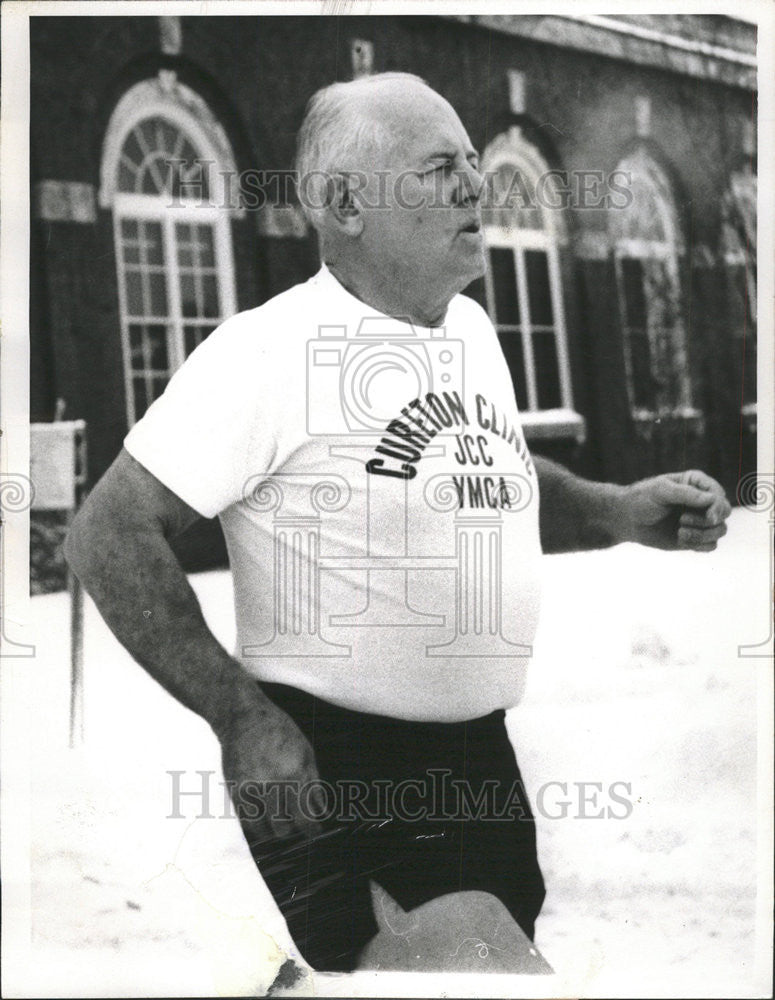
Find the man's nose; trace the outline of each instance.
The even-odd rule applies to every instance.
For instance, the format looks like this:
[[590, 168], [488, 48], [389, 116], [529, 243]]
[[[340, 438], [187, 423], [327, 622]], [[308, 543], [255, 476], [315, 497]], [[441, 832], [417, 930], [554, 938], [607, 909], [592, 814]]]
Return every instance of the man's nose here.
[[473, 207], [477, 206], [481, 198], [484, 187], [484, 178], [478, 168], [466, 161], [464, 166], [457, 172], [457, 185], [455, 197], [455, 203], [468, 207]]

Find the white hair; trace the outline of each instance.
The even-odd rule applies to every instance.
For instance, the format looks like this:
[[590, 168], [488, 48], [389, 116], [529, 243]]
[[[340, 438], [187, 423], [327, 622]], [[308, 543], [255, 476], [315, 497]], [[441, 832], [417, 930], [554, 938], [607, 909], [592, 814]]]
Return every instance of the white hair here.
[[387, 125], [376, 116], [369, 117], [355, 97], [382, 83], [398, 80], [420, 84], [431, 89], [425, 80], [413, 74], [400, 72], [387, 72], [359, 78], [352, 81], [335, 83], [318, 90], [308, 102], [297, 138], [295, 165], [297, 187], [303, 212], [313, 224], [325, 197], [327, 178], [351, 170], [366, 170], [374, 153], [388, 148], [394, 137]]

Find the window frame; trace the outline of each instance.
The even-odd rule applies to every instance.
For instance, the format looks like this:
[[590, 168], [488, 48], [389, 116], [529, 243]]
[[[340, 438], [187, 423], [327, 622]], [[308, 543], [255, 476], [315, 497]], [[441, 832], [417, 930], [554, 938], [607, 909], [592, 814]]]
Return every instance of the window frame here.
[[[543, 206], [539, 206], [544, 225], [542, 229], [499, 226], [482, 223], [487, 262], [484, 280], [487, 310], [496, 331], [514, 324], [498, 324], [494, 284], [489, 255], [491, 248], [508, 249], [513, 252], [520, 314], [519, 333], [521, 340], [528, 408], [519, 412], [528, 433], [533, 437], [571, 436], [583, 442], [586, 430], [583, 418], [575, 411], [560, 259], [560, 246], [568, 242], [561, 210], [549, 211]], [[529, 250], [538, 250], [546, 254], [553, 324], [553, 336], [558, 365], [560, 408], [540, 409], [538, 405], [538, 383], [532, 339], [539, 325], [531, 322], [529, 292], [525, 255]], [[518, 126], [513, 127], [495, 138], [482, 155], [482, 170], [487, 176], [505, 165], [519, 171], [534, 193], [538, 179], [549, 174], [549, 167], [533, 144], [526, 140]]]
[[[542, 230], [508, 229], [486, 226], [485, 231], [485, 242], [488, 255], [491, 248], [508, 249], [513, 251], [520, 314], [519, 333], [522, 344], [528, 405], [525, 412], [538, 413], [547, 412], [538, 407], [538, 391], [532, 339], [534, 332], [543, 332], [538, 324], [533, 324], [531, 318], [525, 251], [538, 250], [546, 254], [553, 322], [553, 336], [557, 352], [561, 409], [573, 410], [573, 396], [561, 286], [561, 276], [557, 244]], [[487, 309], [496, 330], [515, 325], [498, 323], [492, 269], [488, 266], [485, 275]]]
[[115, 196], [113, 208], [113, 227], [118, 285], [120, 325], [128, 426], [132, 426], [137, 420], [133, 380], [141, 375], [148, 379], [148, 371], [133, 369], [129, 326], [139, 322], [149, 322], [129, 314], [126, 295], [121, 226], [126, 219], [160, 223], [164, 250], [163, 256], [168, 302], [168, 316], [157, 319], [167, 327], [168, 379], [174, 374], [186, 359], [184, 328], [192, 317], [183, 317], [181, 304], [175, 226], [180, 223], [212, 225], [214, 257], [220, 303], [220, 318], [213, 318], [213, 328], [237, 310], [233, 253], [229, 218], [216, 206], [204, 206], [198, 200], [187, 203], [180, 198], [172, 208], [165, 204], [163, 197], [135, 194], [119, 193]]
[[[158, 77], [135, 84], [120, 99], [110, 119], [103, 143], [99, 200], [101, 206], [112, 211], [126, 413], [129, 428], [138, 420], [133, 380], [144, 377], [149, 401], [157, 396], [148, 390], [149, 369], [133, 369], [129, 326], [139, 323], [149, 324], [152, 320], [129, 316], [125, 280], [126, 274], [121, 227], [124, 220], [155, 222], [161, 226], [168, 315], [157, 320], [167, 328], [167, 379], [171, 378], [186, 359], [184, 327], [192, 325], [191, 318], [182, 315], [175, 227], [179, 223], [211, 226], [213, 236], [213, 252], [219, 303], [219, 316], [212, 318], [212, 329], [237, 310], [237, 303], [231, 219], [245, 215], [237, 197], [237, 173], [232, 151], [224, 131], [204, 101], [192, 90], [178, 81], [173, 71], [161, 70]], [[119, 191], [119, 167], [125, 143], [136, 127], [147, 119], [161, 118], [180, 131], [197, 152], [198, 159], [208, 166], [209, 198], [166, 195]]]
[[[614, 263], [616, 290], [621, 326], [627, 397], [631, 417], [638, 423], [650, 423], [659, 417], [698, 418], [701, 412], [694, 407], [689, 351], [679, 264], [679, 258], [683, 248], [671, 186], [663, 169], [643, 147], [639, 147], [619, 160], [614, 172], [638, 174], [639, 183], [649, 186], [656, 202], [666, 239], [654, 239], [617, 233], [615, 223], [620, 217], [609, 212], [609, 230]], [[664, 262], [677, 307], [677, 319], [672, 328], [676, 337], [674, 354], [683, 358], [683, 367], [678, 371], [679, 397], [675, 402], [655, 409], [636, 405], [632, 360], [627, 321], [627, 306], [622, 263], [623, 259], [636, 259], [642, 262], [658, 260]], [[646, 303], [646, 332], [651, 344], [650, 334], [653, 327], [649, 321], [649, 300], [644, 287], [644, 299]]]

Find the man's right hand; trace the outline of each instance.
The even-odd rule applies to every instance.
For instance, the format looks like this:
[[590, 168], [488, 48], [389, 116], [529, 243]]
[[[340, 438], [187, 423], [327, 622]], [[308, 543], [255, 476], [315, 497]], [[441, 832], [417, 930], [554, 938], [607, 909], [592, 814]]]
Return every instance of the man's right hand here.
[[249, 846], [259, 850], [262, 843], [301, 834], [309, 839], [322, 831], [316, 816], [320, 814], [322, 803], [319, 790], [309, 784], [319, 780], [313, 749], [294, 721], [268, 699], [251, 678], [248, 692], [243, 684], [238, 703], [213, 727], [221, 743], [223, 773]]

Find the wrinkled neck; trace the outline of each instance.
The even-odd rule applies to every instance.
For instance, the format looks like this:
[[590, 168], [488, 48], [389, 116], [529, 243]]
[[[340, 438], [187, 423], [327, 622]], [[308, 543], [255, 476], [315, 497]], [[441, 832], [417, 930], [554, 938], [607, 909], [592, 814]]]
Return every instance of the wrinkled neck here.
[[347, 262], [333, 254], [327, 254], [324, 261], [330, 272], [349, 293], [362, 302], [384, 315], [422, 327], [436, 327], [443, 324], [451, 296], [432, 295], [432, 290], [415, 288], [405, 280], [378, 272], [373, 268], [365, 269], [352, 262]]

